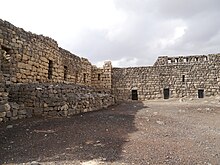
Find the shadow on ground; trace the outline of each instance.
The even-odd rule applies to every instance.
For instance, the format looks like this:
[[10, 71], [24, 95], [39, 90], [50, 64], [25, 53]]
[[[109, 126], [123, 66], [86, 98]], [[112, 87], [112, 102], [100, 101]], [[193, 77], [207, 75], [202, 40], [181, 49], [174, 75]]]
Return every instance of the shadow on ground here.
[[[123, 146], [127, 141], [129, 134], [137, 131], [134, 122], [136, 112], [145, 107], [141, 102], [127, 102], [116, 106], [109, 107], [108, 109], [95, 112], [87, 113], [70, 117], [71, 118], [51, 118], [43, 119], [36, 118], [21, 120], [5, 123], [0, 125], [0, 164], [7, 163], [25, 163], [35, 161], [43, 162], [48, 161], [63, 161], [74, 160], [87, 161], [93, 159], [99, 159], [103, 161], [108, 161], [113, 162], [119, 160], [121, 155]], [[5, 128], [12, 126], [12, 128]]]

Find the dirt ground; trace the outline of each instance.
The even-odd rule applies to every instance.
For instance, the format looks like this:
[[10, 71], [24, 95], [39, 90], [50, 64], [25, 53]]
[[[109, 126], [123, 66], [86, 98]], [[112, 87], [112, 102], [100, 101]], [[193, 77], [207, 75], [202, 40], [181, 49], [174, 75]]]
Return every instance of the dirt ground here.
[[215, 165], [220, 164], [220, 98], [209, 98], [207, 99], [193, 99], [179, 100], [171, 99], [140, 102], [132, 101], [125, 102], [115, 106], [110, 107], [104, 110], [73, 116], [66, 118], [34, 118], [9, 122], [0, 124], [0, 164], [31, 164], [35, 165], [44, 164], [56, 164], [60, 165], [65, 164], [90, 165], [103, 164], [117, 165], [126, 164], [142, 165], [153, 164], [181, 164], [192, 165], [196, 164], [201, 165]]

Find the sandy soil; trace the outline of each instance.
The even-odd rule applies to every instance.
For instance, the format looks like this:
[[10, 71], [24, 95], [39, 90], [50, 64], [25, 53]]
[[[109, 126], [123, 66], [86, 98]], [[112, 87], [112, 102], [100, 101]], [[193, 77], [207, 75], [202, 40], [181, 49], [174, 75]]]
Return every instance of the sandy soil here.
[[168, 100], [160, 100], [140, 102], [130, 101], [122, 103], [104, 110], [73, 116], [66, 118], [34, 118], [9, 122], [0, 124], [0, 164], [31, 164], [35, 165], [40, 164], [74, 164], [85, 165], [108, 164], [112, 165], [127, 164], [143, 165], [152, 164], [185, 164], [190, 165], [194, 164], [215, 165], [220, 164], [220, 98], [207, 98], [209, 99], [181, 100], [170, 99]]

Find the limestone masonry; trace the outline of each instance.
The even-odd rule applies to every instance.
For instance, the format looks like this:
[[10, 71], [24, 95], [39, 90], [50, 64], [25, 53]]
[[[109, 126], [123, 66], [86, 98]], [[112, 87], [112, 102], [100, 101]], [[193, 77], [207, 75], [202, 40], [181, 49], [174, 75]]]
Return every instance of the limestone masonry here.
[[90, 63], [87, 59], [79, 57], [59, 47], [56, 41], [50, 38], [24, 31], [23, 29], [16, 27], [10, 23], [0, 19], [0, 101], [0, 122], [35, 116], [66, 116], [84, 112], [97, 110], [113, 104], [118, 101], [130, 99], [137, 100], [178, 98], [187, 97], [196, 97], [201, 98], [211, 96], [215, 96], [220, 94], [220, 54], [216, 54], [197, 56], [175, 57], [159, 57], [153, 66], [145, 67], [113, 68], [110, 61], [104, 63], [103, 68], [98, 68]]

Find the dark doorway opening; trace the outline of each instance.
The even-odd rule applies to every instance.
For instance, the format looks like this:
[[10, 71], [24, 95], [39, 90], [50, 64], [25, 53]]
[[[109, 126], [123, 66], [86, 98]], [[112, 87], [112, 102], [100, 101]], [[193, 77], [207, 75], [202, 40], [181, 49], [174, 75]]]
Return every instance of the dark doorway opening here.
[[202, 89], [198, 90], [198, 98], [204, 98], [204, 91], [205, 90]]
[[132, 90], [132, 100], [138, 100], [138, 95], [137, 90]]
[[169, 99], [170, 95], [169, 88], [165, 88], [164, 91], [164, 99]]

